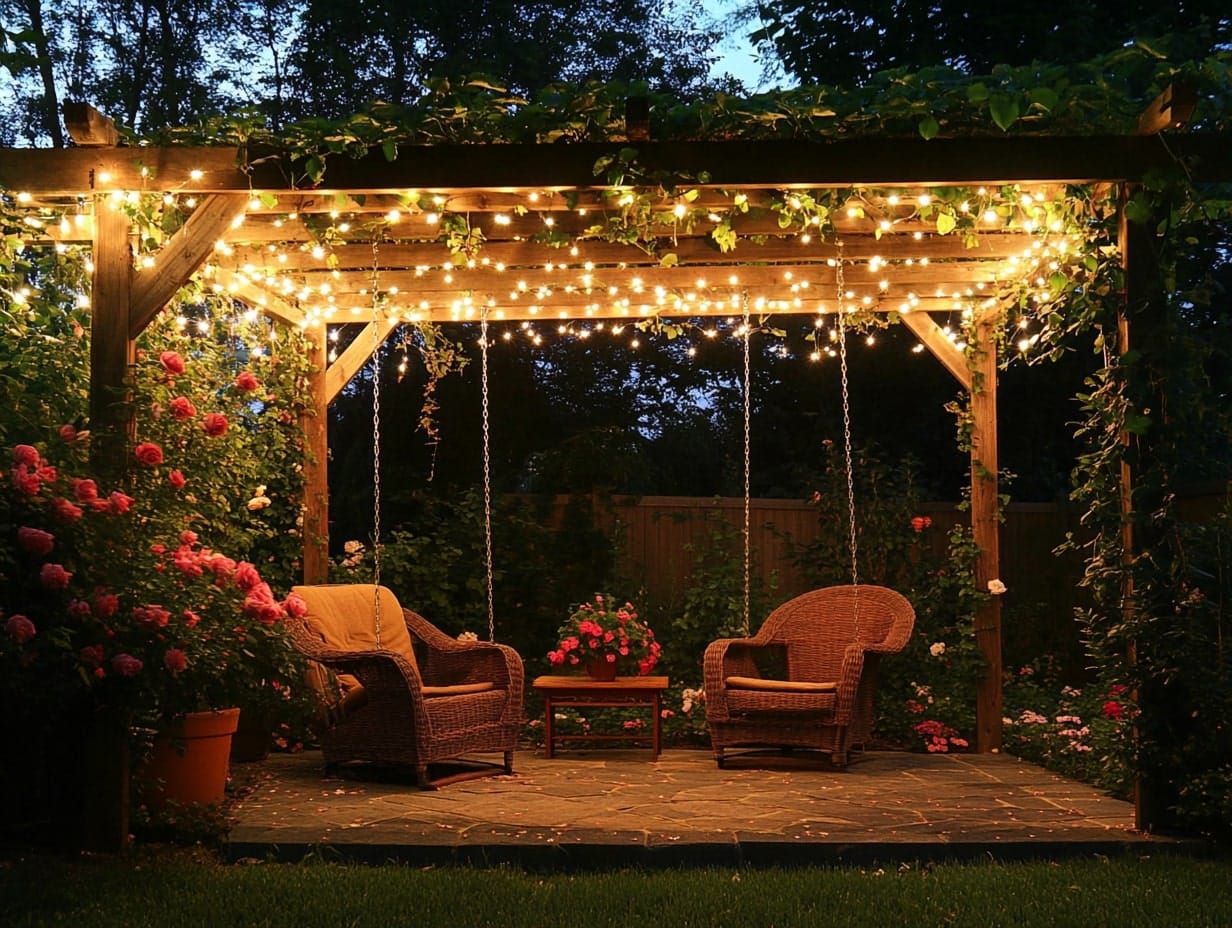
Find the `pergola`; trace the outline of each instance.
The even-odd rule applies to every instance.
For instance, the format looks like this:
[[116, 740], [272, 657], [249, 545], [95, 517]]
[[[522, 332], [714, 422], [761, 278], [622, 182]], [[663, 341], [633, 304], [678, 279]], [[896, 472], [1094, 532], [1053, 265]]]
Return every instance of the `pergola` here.
[[[656, 142], [630, 122], [627, 142], [403, 146], [390, 161], [379, 150], [359, 159], [333, 156], [321, 182], [307, 187], [279, 154], [226, 147], [122, 147], [111, 123], [86, 105], [66, 105], [66, 121], [77, 147], [59, 150], [0, 150], [0, 184], [31, 209], [79, 213], [78, 221], [45, 225], [30, 236], [93, 246], [91, 413], [94, 430], [122, 432], [128, 412], [118, 402], [137, 336], [193, 274], [246, 304], [308, 331], [313, 355], [315, 408], [304, 419], [312, 461], [307, 472], [304, 575], [307, 583], [324, 581], [328, 567], [327, 405], [400, 322], [505, 322], [545, 328], [632, 324], [652, 319], [808, 315], [825, 331], [836, 312], [894, 313], [971, 395], [971, 524], [980, 553], [976, 580], [981, 589], [999, 576], [996, 390], [999, 334], [1019, 294], [1074, 253], [1069, 231], [1032, 220], [1065, 199], [1068, 184], [1120, 185], [1122, 196], [1148, 173], [1183, 162], [1194, 181], [1232, 180], [1232, 143], [1217, 134], [1158, 134], [1184, 125], [1193, 107], [1192, 94], [1172, 87], [1145, 111], [1136, 136]], [[989, 666], [977, 702], [977, 750], [996, 750], [1001, 740], [1001, 624], [999, 599], [991, 596], [976, 618], [976, 638]], [[161, 193], [192, 212], [157, 253], [137, 260], [130, 219], [117, 205], [130, 192]], [[986, 188], [989, 211], [973, 237], [951, 232], [919, 208], [938, 187]], [[1127, 276], [1125, 307], [1146, 299], [1150, 232], [1121, 218], [1120, 253]], [[846, 208], [827, 217], [834, 235], [813, 234], [808, 202], [820, 190], [850, 191]], [[638, 174], [619, 178], [596, 172], [596, 161], [618, 156], [622, 148], [635, 149]], [[330, 364], [327, 327], [349, 323], [365, 327]], [[636, 247], [607, 232], [638, 225], [658, 242], [655, 248]], [[785, 225], [769, 205], [794, 198], [802, 220]], [[965, 313], [964, 344], [939, 319]], [[722, 226], [733, 235], [726, 251], [712, 232]], [[1124, 473], [1124, 506], [1128, 507], [1131, 474]], [[1122, 321], [1121, 349], [1128, 345], [1128, 324]]]

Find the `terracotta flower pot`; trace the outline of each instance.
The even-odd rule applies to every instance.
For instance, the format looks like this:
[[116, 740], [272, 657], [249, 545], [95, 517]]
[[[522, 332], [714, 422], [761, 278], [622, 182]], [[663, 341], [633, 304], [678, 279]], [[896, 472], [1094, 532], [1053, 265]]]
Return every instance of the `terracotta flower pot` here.
[[169, 802], [184, 804], [210, 804], [219, 802], [224, 798], [232, 736], [237, 727], [240, 712], [238, 708], [209, 712], [189, 713], [170, 730], [156, 736], [150, 754], [137, 771], [137, 789], [140, 801], [153, 811], [165, 808]]
[[589, 661], [586, 665], [587, 673], [594, 680], [602, 682], [611, 682], [617, 677], [617, 667], [615, 662], [609, 662], [602, 659]]

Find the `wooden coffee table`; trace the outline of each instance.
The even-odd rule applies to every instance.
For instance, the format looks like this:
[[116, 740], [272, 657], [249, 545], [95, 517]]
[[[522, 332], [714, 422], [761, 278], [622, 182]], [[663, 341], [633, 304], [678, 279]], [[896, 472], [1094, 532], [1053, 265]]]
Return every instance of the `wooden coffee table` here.
[[652, 711], [652, 737], [653, 759], [657, 759], [661, 751], [661, 695], [668, 685], [668, 676], [635, 676], [619, 677], [609, 682], [596, 681], [586, 676], [548, 676], [537, 677], [531, 685], [545, 698], [545, 741], [547, 758], [553, 757], [556, 741], [640, 740], [641, 734], [593, 734], [557, 735], [554, 730], [554, 712], [557, 707], [615, 707], [646, 706]]

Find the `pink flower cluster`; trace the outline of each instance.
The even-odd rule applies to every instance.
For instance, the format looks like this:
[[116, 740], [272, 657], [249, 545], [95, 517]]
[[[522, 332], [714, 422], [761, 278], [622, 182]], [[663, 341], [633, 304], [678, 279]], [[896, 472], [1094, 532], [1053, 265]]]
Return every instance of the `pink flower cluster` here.
[[576, 667], [595, 661], [636, 665], [639, 675], [646, 675], [656, 666], [662, 649], [654, 637], [654, 632], [640, 619], [632, 603], [626, 602], [620, 606], [609, 596], [597, 593], [593, 602], [582, 603], [561, 628], [558, 646], [546, 656], [553, 667]]
[[951, 748], [965, 749], [969, 746], [969, 742], [960, 736], [957, 730], [950, 726], [937, 720], [925, 720], [912, 727], [923, 738], [927, 751], [931, 753], [948, 753]]

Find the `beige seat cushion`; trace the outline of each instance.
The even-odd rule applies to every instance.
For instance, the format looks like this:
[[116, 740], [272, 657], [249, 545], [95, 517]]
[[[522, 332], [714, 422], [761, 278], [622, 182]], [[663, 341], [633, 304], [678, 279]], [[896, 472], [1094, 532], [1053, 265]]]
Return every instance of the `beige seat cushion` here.
[[423, 686], [421, 691], [425, 697], [454, 696], [475, 694], [489, 691], [494, 689], [494, 683], [490, 681], [440, 686]]
[[724, 682], [728, 688], [790, 693], [822, 693], [835, 692], [839, 685], [835, 682], [803, 682], [765, 679], [756, 677], [728, 676]]

